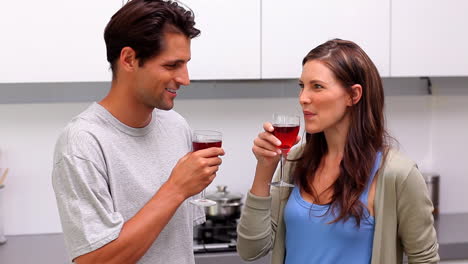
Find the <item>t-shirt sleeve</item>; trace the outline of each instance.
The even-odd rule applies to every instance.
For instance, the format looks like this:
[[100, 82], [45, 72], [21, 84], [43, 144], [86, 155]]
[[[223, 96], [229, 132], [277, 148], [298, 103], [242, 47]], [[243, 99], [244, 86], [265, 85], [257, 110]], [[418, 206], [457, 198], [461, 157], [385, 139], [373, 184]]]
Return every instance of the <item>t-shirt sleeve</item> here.
[[52, 177], [53, 185], [56, 197], [67, 249], [72, 260], [79, 256], [95, 250], [114, 240], [118, 237], [124, 223], [122, 215], [114, 210], [113, 201], [104, 172], [96, 164], [91, 161], [75, 155], [64, 155], [54, 166]]

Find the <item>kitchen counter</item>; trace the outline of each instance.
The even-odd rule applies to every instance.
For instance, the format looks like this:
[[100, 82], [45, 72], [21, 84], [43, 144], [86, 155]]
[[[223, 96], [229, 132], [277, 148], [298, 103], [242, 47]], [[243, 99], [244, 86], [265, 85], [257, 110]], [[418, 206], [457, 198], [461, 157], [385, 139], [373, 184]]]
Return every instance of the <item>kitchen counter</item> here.
[[[43, 234], [39, 235], [28, 235], [8, 236], [6, 244], [0, 245], [0, 264], [22, 264], [37, 263], [60, 264], [69, 263], [67, 261], [68, 257], [65, 248], [62, 234]], [[196, 264], [217, 264], [221, 263], [226, 264], [236, 264], [247, 263], [242, 261], [236, 252], [220, 252], [218, 253], [211, 253], [195, 254], [195, 260]], [[270, 256], [267, 256], [259, 260], [252, 262], [248, 262], [251, 264], [270, 264]]]
[[439, 246], [439, 254], [442, 260], [468, 259], [468, 213], [464, 213], [462, 214], [446, 214], [440, 215], [438, 220], [435, 223], [437, 231]]
[[[29, 235], [7, 236], [8, 240], [6, 244], [0, 245], [0, 263], [5, 264], [45, 263], [52, 264], [60, 264], [67, 263], [67, 257], [62, 234], [44, 234], [40, 235]], [[438, 237], [440, 246], [439, 253], [442, 260], [468, 259], [468, 213], [462, 214], [448, 214], [440, 215], [438, 220], [435, 224], [437, 229]], [[216, 253], [196, 254], [196, 264], [203, 264], [222, 263], [227, 264], [240, 264], [245, 262], [241, 261], [236, 252], [228, 252], [226, 253]], [[269, 263], [268, 256], [254, 263]]]

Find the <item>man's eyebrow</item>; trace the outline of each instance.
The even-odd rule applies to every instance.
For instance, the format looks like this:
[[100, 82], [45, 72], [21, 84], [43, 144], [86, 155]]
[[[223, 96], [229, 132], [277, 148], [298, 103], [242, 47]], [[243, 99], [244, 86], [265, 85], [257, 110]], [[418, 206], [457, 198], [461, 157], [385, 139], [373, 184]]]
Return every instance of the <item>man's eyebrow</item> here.
[[169, 59], [165, 62], [168, 63], [183, 63], [187, 62], [191, 60], [191, 58], [190, 58], [186, 61], [182, 59]]

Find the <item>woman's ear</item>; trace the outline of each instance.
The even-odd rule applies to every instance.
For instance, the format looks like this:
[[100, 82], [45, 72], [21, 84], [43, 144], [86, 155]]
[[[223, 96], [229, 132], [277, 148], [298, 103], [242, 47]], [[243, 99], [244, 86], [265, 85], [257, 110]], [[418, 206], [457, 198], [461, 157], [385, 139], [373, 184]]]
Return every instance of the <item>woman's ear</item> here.
[[353, 84], [355, 85], [351, 86], [351, 94], [348, 107], [349, 106], [357, 104], [360, 100], [362, 96], [362, 86], [359, 84]]

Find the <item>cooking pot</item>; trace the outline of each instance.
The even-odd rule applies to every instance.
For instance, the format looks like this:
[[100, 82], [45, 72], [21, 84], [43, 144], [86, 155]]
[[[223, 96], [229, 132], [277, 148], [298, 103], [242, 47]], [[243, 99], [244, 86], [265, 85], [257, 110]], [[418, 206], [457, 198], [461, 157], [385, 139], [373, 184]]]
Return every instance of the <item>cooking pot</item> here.
[[206, 198], [214, 201], [217, 203], [213, 206], [209, 207], [205, 207], [205, 211], [207, 219], [236, 219], [240, 217], [242, 202], [241, 204], [242, 194], [231, 193], [227, 191], [227, 186], [223, 185], [219, 185], [216, 192], [208, 194], [206, 194]]
[[427, 172], [422, 174], [425, 180], [426, 185], [428, 189], [428, 192], [434, 208], [433, 215], [435, 219], [437, 219], [439, 214], [439, 191], [440, 175], [436, 173], [431, 173]]

